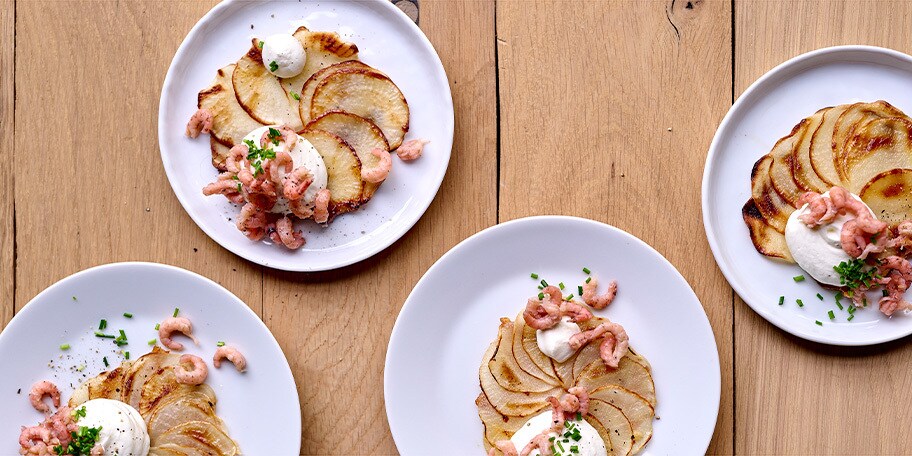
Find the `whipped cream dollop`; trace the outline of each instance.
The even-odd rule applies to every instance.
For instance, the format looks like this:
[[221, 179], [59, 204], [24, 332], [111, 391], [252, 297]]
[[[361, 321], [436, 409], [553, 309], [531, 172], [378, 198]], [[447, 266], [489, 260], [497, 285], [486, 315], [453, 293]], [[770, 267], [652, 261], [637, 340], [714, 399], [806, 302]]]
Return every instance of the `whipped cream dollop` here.
[[261, 53], [264, 66], [274, 75], [281, 78], [290, 78], [298, 75], [303, 71], [306, 61], [306, 53], [304, 48], [300, 41], [292, 35], [287, 33], [282, 33], [269, 36], [264, 39]]
[[[552, 443], [558, 451], [561, 447], [565, 450], [559, 452], [563, 454], [570, 454], [582, 456], [607, 456], [607, 450], [604, 442], [596, 429], [584, 419], [579, 421], [573, 420], [565, 423], [564, 431], [571, 430], [567, 423], [579, 429], [580, 441], [554, 432], [549, 432], [549, 437], [555, 437]], [[510, 440], [515, 446], [517, 451], [521, 451], [529, 442], [543, 431], [551, 426], [552, 413], [549, 409], [544, 412], [531, 418], [516, 431]], [[531, 452], [529, 456], [538, 456], [542, 453], [536, 449]], [[576, 447], [576, 453], [572, 452], [571, 447]]]
[[571, 321], [570, 317], [564, 316], [554, 327], [544, 330], [536, 330], [536, 336], [537, 344], [542, 353], [558, 362], [562, 362], [568, 359], [575, 353], [574, 349], [570, 347], [569, 341], [572, 336], [581, 332], [581, 328], [575, 323]]
[[[841, 242], [841, 232], [844, 224], [855, 218], [854, 214], [837, 215], [832, 221], [815, 227], [809, 227], [798, 218], [809, 211], [808, 203], [792, 213], [787, 222], [785, 230], [785, 237], [786, 243], [794, 259], [803, 270], [820, 283], [835, 286], [841, 286], [839, 274], [834, 270], [834, 266], [838, 266], [841, 262], [847, 262], [854, 259], [843, 250]], [[862, 201], [857, 195], [850, 194], [852, 198]], [[830, 192], [825, 192], [823, 196], [828, 197]], [[869, 207], [865, 206], [870, 211]]]
[[145, 421], [136, 409], [124, 402], [108, 399], [91, 399], [75, 409], [85, 409], [85, 415], [79, 418], [77, 424], [81, 426], [101, 429], [95, 444], [100, 444], [104, 449], [104, 456], [147, 456], [150, 448], [150, 440]]
[[[293, 164], [292, 169], [303, 166], [307, 168], [313, 177], [313, 181], [304, 194], [303, 201], [308, 207], [313, 208], [316, 196], [319, 191], [327, 187], [328, 177], [327, 169], [322, 157], [313, 145], [300, 135], [296, 135], [298, 141], [288, 154], [292, 157]], [[261, 136], [271, 128], [279, 130], [279, 126], [273, 125], [258, 128], [250, 132], [243, 140], [250, 140], [259, 147]], [[270, 212], [290, 215], [291, 211], [288, 206], [288, 200], [280, 195], [275, 205]], [[270, 142], [267, 146], [277, 152], [285, 149], [285, 142], [280, 138], [277, 145]]]

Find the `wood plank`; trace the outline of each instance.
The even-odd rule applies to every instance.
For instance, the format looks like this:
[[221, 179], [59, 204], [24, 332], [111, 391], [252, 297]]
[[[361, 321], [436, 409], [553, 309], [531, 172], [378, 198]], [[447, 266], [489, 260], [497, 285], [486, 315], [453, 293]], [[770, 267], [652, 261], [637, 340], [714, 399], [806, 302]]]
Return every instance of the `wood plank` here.
[[399, 309], [416, 282], [433, 262], [458, 242], [496, 222], [496, 124], [493, 1], [478, 2], [421, 2], [420, 25], [440, 54], [451, 83], [456, 115], [456, 134], [453, 154], [445, 180], [434, 202], [418, 224], [398, 242], [373, 258], [342, 270], [316, 274], [301, 274], [266, 272], [264, 290], [264, 319], [282, 346], [295, 374], [302, 405], [303, 429], [302, 454], [389, 454], [397, 452], [387, 424], [383, 401], [383, 369], [388, 339]]
[[[912, 395], [907, 388], [908, 366], [912, 360], [912, 347], [902, 341], [874, 347], [847, 349], [809, 343], [786, 334], [765, 321], [739, 299], [735, 303], [737, 435], [735, 448], [739, 454], [907, 454], [910, 431], [900, 424], [912, 420]], [[757, 78], [779, 63], [801, 53], [822, 47], [841, 44], [872, 44], [912, 53], [912, 30], [908, 26], [908, 19], [912, 14], [912, 3], [898, 1], [866, 2], [828, 1], [790, 2], [737, 2], [735, 6], [735, 93], [740, 94]]]
[[14, 151], [18, 185], [15, 190], [18, 256], [16, 303], [19, 308], [44, 288], [69, 274], [98, 264], [129, 260], [157, 261], [195, 270], [225, 285], [260, 313], [261, 309], [261, 270], [221, 248], [196, 228], [171, 191], [161, 164], [157, 141], [157, 104], [162, 83], [174, 52], [195, 21], [216, 2], [185, 1], [163, 8], [153, 3], [121, 2], [21, 2], [17, 5], [16, 138]]
[[[0, 328], [4, 327], [13, 316], [15, 309], [15, 244], [14, 187], [13, 167], [3, 165], [0, 169], [0, 192], [3, 196], [0, 200]], [[11, 152], [14, 147], [14, 116], [15, 20], [15, 4], [9, 1], [0, 4], [0, 150]]]
[[678, 267], [700, 297], [715, 332], [722, 368], [722, 404], [710, 453], [731, 454], [733, 450], [731, 290], [717, 269], [704, 236], [700, 215], [700, 185], [706, 151], [716, 127], [730, 105], [731, 77], [730, 2], [576, 2], [569, 8], [565, 3], [502, 1], [497, 2], [497, 28], [501, 113], [501, 221], [539, 214], [568, 214], [604, 221], [632, 233], [652, 245]]

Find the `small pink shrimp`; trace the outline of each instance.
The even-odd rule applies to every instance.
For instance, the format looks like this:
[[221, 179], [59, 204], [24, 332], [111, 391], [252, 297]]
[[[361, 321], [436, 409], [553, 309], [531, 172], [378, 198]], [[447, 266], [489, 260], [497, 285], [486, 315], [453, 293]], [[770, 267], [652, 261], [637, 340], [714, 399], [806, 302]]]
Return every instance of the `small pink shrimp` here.
[[300, 200], [289, 201], [288, 206], [290, 211], [297, 217], [303, 220], [313, 216], [313, 212], [312, 208], [308, 207], [306, 203], [302, 199], [298, 199]]
[[268, 224], [266, 212], [252, 203], [247, 203], [242, 208], [237, 221], [237, 228], [241, 231], [251, 240], [258, 241], [262, 239], [266, 234], [266, 228]]
[[572, 394], [564, 394], [559, 401], [560, 406], [564, 410], [565, 414], [569, 413], [572, 414], [578, 412], [580, 408], [580, 401], [578, 397]]
[[212, 130], [213, 118], [211, 112], [205, 109], [199, 109], [193, 114], [186, 127], [186, 135], [192, 138], [196, 138], [202, 133], [208, 133]]
[[241, 185], [239, 181], [235, 180], [233, 174], [227, 172], [225, 173], [221, 173], [216, 181], [206, 185], [202, 191], [205, 196], [210, 196], [218, 194], [222, 194], [230, 201], [239, 204], [245, 201], [239, 188]]
[[293, 223], [289, 217], [285, 216], [278, 220], [275, 225], [275, 230], [270, 233], [270, 237], [275, 243], [279, 243], [283, 245], [288, 249], [295, 250], [305, 245], [306, 240], [303, 236], [301, 231], [295, 231], [293, 227]]
[[174, 351], [180, 351], [184, 348], [183, 344], [172, 340], [173, 333], [181, 333], [193, 340], [196, 345], [200, 345], [198, 341], [192, 334], [192, 324], [190, 320], [184, 317], [167, 317], [159, 326], [159, 339], [162, 345]]
[[583, 284], [583, 301], [595, 309], [603, 309], [612, 303], [617, 291], [617, 282], [613, 280], [608, 284], [608, 289], [603, 295], [599, 296], [596, 295], [598, 284], [598, 280], [593, 276], [588, 282]]
[[578, 400], [579, 406], [577, 411], [582, 415], [587, 415], [589, 410], [589, 397], [588, 390], [584, 387], [580, 386], [576, 386], [568, 389], [568, 394], [575, 396]]
[[328, 209], [331, 198], [331, 192], [327, 189], [322, 189], [316, 194], [313, 212], [314, 221], [323, 224], [327, 223], [329, 218], [329, 211]]
[[547, 299], [530, 298], [523, 313], [523, 317], [526, 324], [534, 329], [539, 329], [543, 330], [548, 329], [554, 326], [560, 321], [562, 296], [558, 287], [552, 286], [548, 286], [541, 293], [547, 297]]
[[610, 367], [617, 368], [621, 358], [627, 353], [629, 342], [628, 336], [622, 326], [616, 323], [608, 322], [599, 325], [592, 329], [578, 333], [572, 336], [569, 341], [569, 345], [576, 350], [607, 333], [608, 334], [600, 346], [600, 355], [603, 360]]
[[912, 220], [907, 220], [900, 223], [897, 227], [897, 236], [889, 240], [887, 244], [888, 248], [896, 249], [902, 251], [909, 250], [912, 246]]
[[36, 426], [22, 427], [19, 439], [20, 446], [24, 449], [32, 449], [37, 443], [42, 443], [46, 445], [51, 441], [51, 431], [45, 427], [38, 425]]
[[799, 204], [808, 204], [809, 211], [802, 215], [798, 218], [809, 227], [814, 227], [834, 219], [837, 214], [837, 209], [834, 205], [831, 199], [814, 192], [807, 192], [802, 194], [799, 200]]
[[879, 304], [879, 309], [885, 316], [892, 316], [896, 312], [902, 310], [912, 310], [912, 303], [892, 296], [887, 296], [880, 299]]
[[877, 233], [873, 234], [867, 233], [861, 226], [861, 222], [865, 219], [862, 217], [850, 220], [844, 224], [840, 233], [840, 242], [843, 249], [848, 255], [854, 258], [864, 259], [871, 253], [879, 253], [884, 251], [887, 241], [886, 233]]
[[313, 176], [307, 167], [302, 166], [292, 170], [282, 178], [283, 194], [288, 201], [295, 201], [303, 198], [306, 191], [313, 182]]
[[557, 431], [563, 428], [563, 426], [565, 419], [565, 414], [564, 410], [560, 401], [557, 397], [553, 396], [549, 396], [547, 399], [551, 406], [552, 410], [552, 424], [550, 429]]
[[588, 321], [594, 316], [588, 309], [576, 303], [569, 301], [563, 301], [560, 305], [560, 311], [561, 315], [570, 317], [571, 321], [578, 323]]
[[105, 454], [105, 448], [100, 443], [96, 443], [92, 448], [90, 451], [90, 456], [104, 456]]
[[424, 146], [430, 142], [428, 140], [420, 139], [413, 139], [402, 144], [395, 150], [399, 158], [404, 161], [411, 161], [418, 158], [422, 155]]
[[237, 349], [233, 347], [222, 346], [217, 348], [213, 358], [213, 364], [216, 368], [220, 368], [222, 360], [226, 359], [234, 364], [237, 371], [240, 372], [245, 372], [247, 363], [246, 359], [242, 353]]
[[489, 456], [496, 456], [496, 450], [499, 450], [503, 456], [520, 456], [515, 446], [511, 440], [501, 440], [494, 443], [494, 447], [489, 450]]
[[280, 151], [276, 153], [276, 157], [269, 162], [269, 174], [272, 180], [276, 185], [281, 187], [283, 185], [285, 176], [292, 171], [293, 159], [289, 153], [284, 151]]
[[78, 430], [78, 426], [76, 425], [70, 408], [66, 406], [63, 406], [58, 409], [56, 413], [50, 416], [42, 425], [52, 432], [52, 440], [56, 439], [62, 442], [70, 440], [71, 432]]
[[249, 147], [245, 144], [239, 144], [232, 147], [229, 151], [225, 164], [228, 171], [237, 174], [240, 172], [242, 163], [245, 161], [249, 151]]
[[290, 153], [295, 147], [299, 141], [299, 137], [295, 131], [289, 125], [285, 124], [280, 127], [280, 132], [282, 136], [282, 140], [284, 144], [284, 152]]
[[534, 437], [523, 449], [519, 454], [519, 456], [529, 456], [535, 449], [539, 450], [541, 456], [552, 456], [551, 443], [549, 440], [549, 433], [546, 431], [543, 432]]
[[[193, 355], [185, 354], [180, 357], [178, 365], [174, 366], [176, 378], [179, 384], [196, 385], [202, 384], [206, 379], [208, 375], [208, 369], [205, 363], [200, 357]], [[192, 365], [192, 369], [187, 369], [183, 366], [188, 364]]]
[[32, 386], [28, 395], [31, 405], [38, 411], [47, 414], [50, 412], [50, 407], [45, 403], [43, 401], [44, 396], [49, 396], [55, 408], [60, 406], [61, 396], [59, 390], [52, 382], [45, 380], [36, 383]]
[[380, 148], [374, 148], [370, 153], [379, 159], [379, 163], [373, 168], [362, 169], [361, 174], [362, 180], [372, 183], [382, 183], [388, 176], [392, 167], [392, 160], [389, 152]]

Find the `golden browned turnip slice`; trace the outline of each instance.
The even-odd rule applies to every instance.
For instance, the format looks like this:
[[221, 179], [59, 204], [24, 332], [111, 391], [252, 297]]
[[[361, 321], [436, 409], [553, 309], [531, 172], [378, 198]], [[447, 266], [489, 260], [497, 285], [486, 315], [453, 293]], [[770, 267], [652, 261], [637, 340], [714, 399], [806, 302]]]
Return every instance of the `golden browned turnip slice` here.
[[[300, 103], [306, 99], [301, 96], [306, 81], [315, 73], [334, 64], [346, 61], [358, 59], [358, 49], [356, 45], [345, 41], [335, 32], [313, 32], [302, 26], [297, 29], [293, 34], [303, 46], [306, 54], [305, 66], [300, 74], [294, 77], [280, 79], [282, 85], [294, 110], [298, 112]], [[309, 98], [306, 98], [308, 107], [309, 109]], [[307, 120], [301, 119], [306, 124]]]
[[353, 69], [337, 70], [326, 77], [316, 86], [311, 103], [310, 118], [316, 118], [327, 112], [341, 110], [366, 118], [378, 126], [383, 132], [391, 149], [397, 149], [409, 127], [409, 107], [399, 88], [386, 76], [375, 70]]
[[813, 168], [810, 155], [814, 137], [821, 126], [826, 114], [832, 108], [823, 108], [808, 118], [807, 132], [794, 150], [793, 154], [790, 160], [791, 164], [791, 172], [794, 179], [801, 191], [811, 191], [819, 193], [826, 192], [831, 186], [817, 175]]
[[619, 386], [607, 386], [594, 390], [589, 393], [591, 399], [597, 399], [608, 403], [620, 409], [629, 422], [634, 440], [629, 454], [637, 454], [651, 438], [653, 431], [653, 420], [655, 415], [653, 407], [644, 399], [635, 393]]
[[601, 434], [603, 440], [610, 441], [614, 455], [625, 456], [630, 454], [633, 443], [634, 434], [631, 426], [628, 420], [619, 408], [598, 399], [590, 399], [589, 408], [589, 412], [590, 416], [596, 418], [604, 427], [607, 431], [607, 435]]
[[593, 427], [601, 438], [605, 446], [607, 455], [612, 456], [617, 454], [612, 444], [612, 440], [608, 437], [613, 431], [599, 420], [599, 418], [589, 413], [584, 419]]
[[[369, 169], [378, 165], [379, 159], [370, 152], [374, 149], [379, 149], [389, 152], [389, 146], [381, 130], [372, 122], [359, 116], [350, 113], [339, 111], [331, 111], [310, 122], [306, 128], [323, 130], [334, 134], [342, 139], [354, 149], [363, 167]], [[380, 184], [365, 181], [363, 185], [362, 204], [370, 200]]]
[[[327, 77], [338, 71], [350, 69], [356, 69], [366, 71], [376, 71], [371, 67], [357, 60], [349, 60], [331, 65], [319, 70], [308, 78], [301, 89], [301, 99], [299, 105], [299, 114], [305, 124], [316, 118], [311, 116], [310, 110], [314, 93], [318, 85]], [[378, 74], [383, 75], [378, 70]]]
[[257, 45], [259, 39], [253, 39], [254, 44], [250, 49], [237, 63], [232, 76], [232, 81], [237, 100], [250, 117], [263, 124], [270, 125], [288, 125], [297, 131], [302, 129], [303, 125], [297, 110], [289, 101], [288, 96], [278, 78], [268, 71], [263, 62], [261, 52]]
[[146, 420], [151, 441], [157, 441], [160, 436], [171, 429], [189, 421], [211, 421], [218, 422], [218, 418], [215, 414], [214, 409], [215, 403], [208, 395], [196, 391], [181, 395], [156, 407]]
[[812, 136], [811, 147], [809, 153], [812, 168], [820, 180], [825, 183], [827, 189], [837, 185], [841, 185], [841, 180], [835, 166], [833, 159], [833, 137], [835, 129], [840, 119], [845, 112], [855, 105], [840, 105], [827, 110], [824, 114], [821, 124]]
[[485, 430], [484, 436], [487, 442], [492, 443], [502, 440], [508, 440], [529, 419], [545, 411], [548, 407], [544, 406], [539, 410], [533, 412], [528, 416], [505, 416], [501, 414], [491, 405], [486, 396], [482, 393], [477, 397], [475, 402], [478, 409], [479, 416], [484, 426]]
[[590, 391], [606, 386], [613, 385], [621, 386], [634, 392], [648, 401], [651, 405], [655, 406], [655, 389], [651, 375], [646, 368], [625, 356], [620, 362], [617, 369], [607, 367], [601, 360], [590, 363], [581, 373], [578, 379], [577, 385], [586, 387]]
[[528, 373], [521, 368], [513, 354], [513, 335], [514, 329], [513, 322], [506, 318], [501, 318], [501, 323], [499, 329], [499, 345], [496, 353], [489, 362], [489, 368], [496, 381], [505, 389], [518, 392], [543, 392], [552, 390], [554, 386]]
[[768, 224], [751, 198], [742, 209], [742, 216], [749, 229], [750, 238], [758, 252], [767, 256], [780, 259], [793, 264], [794, 260], [790, 252], [786, 243], [784, 234], [778, 231]]
[[849, 143], [857, 132], [858, 128], [877, 118], [896, 117], [906, 117], [903, 113], [885, 101], [878, 101], [871, 103], [857, 103], [853, 105], [842, 114], [837, 122], [833, 133], [832, 144], [833, 161], [840, 180], [844, 185], [848, 180], [848, 170], [845, 166], [845, 157]]
[[218, 70], [216, 78], [211, 86], [198, 93], [198, 107], [209, 111], [213, 116], [213, 123], [210, 135], [221, 143], [229, 147], [242, 143], [242, 139], [251, 131], [264, 125], [251, 117], [238, 102], [233, 88], [232, 75], [236, 65], [232, 64]]
[[808, 134], [809, 119], [802, 119], [793, 129], [789, 135], [780, 139], [774, 146], [769, 155], [773, 159], [770, 168], [770, 179], [774, 189], [783, 200], [793, 207], [797, 207], [800, 196], [803, 192], [799, 187], [792, 174], [792, 158], [804, 137]]
[[773, 159], [768, 154], [756, 162], [752, 170], [751, 181], [752, 198], [756, 206], [766, 222], [778, 232], [783, 234], [789, 215], [796, 209], [780, 197], [773, 186], [771, 179], [770, 170], [773, 163]]
[[903, 221], [912, 219], [912, 169], [894, 169], [882, 173], [876, 176], [865, 185], [859, 194], [860, 198], [877, 214], [878, 218], [894, 227]]
[[555, 384], [560, 384], [560, 380], [549, 357], [542, 353], [538, 346], [537, 339], [536, 330], [524, 324], [522, 330], [522, 346], [525, 351], [534, 364], [541, 370], [546, 373], [558, 383]]
[[207, 456], [206, 454], [194, 449], [185, 448], [172, 444], [160, 445], [162, 446], [150, 447], [149, 456]]
[[511, 416], [527, 417], [536, 412], [548, 406], [547, 397], [553, 395], [558, 395], [562, 392], [560, 388], [554, 388], [545, 392], [531, 393], [522, 393], [508, 390], [502, 387], [495, 379], [489, 367], [489, 363], [497, 353], [501, 335], [498, 332], [498, 337], [489, 347], [484, 354], [482, 363], [479, 370], [479, 379], [482, 390], [493, 407], [502, 415]]
[[521, 312], [514, 322], [513, 340], [512, 347], [513, 353], [520, 367], [528, 373], [548, 383], [553, 386], [559, 386], [560, 382], [554, 375], [553, 370], [546, 372], [541, 369], [532, 359], [523, 346], [523, 335], [525, 323]]
[[327, 189], [331, 192], [330, 213], [331, 217], [354, 210], [360, 205], [362, 198], [361, 164], [354, 150], [339, 137], [323, 130], [305, 130], [301, 135], [314, 146], [323, 159], [326, 166], [328, 176]]
[[210, 137], [210, 147], [213, 167], [220, 171], [227, 171], [226, 160], [230, 150], [230, 148], [217, 141], [214, 137]]
[[912, 121], [905, 117], [891, 117], [889, 118], [876, 118], [856, 128], [855, 135], [848, 143], [846, 148], [838, 159], [847, 178], [846, 187], [849, 191], [858, 194], [874, 177], [896, 169], [912, 169]]
[[189, 421], [175, 427], [160, 435], [155, 445], [167, 445], [172, 444], [179, 447], [200, 451], [207, 455], [232, 456], [239, 454], [239, 449], [234, 441], [221, 429], [213, 423], [206, 421]]

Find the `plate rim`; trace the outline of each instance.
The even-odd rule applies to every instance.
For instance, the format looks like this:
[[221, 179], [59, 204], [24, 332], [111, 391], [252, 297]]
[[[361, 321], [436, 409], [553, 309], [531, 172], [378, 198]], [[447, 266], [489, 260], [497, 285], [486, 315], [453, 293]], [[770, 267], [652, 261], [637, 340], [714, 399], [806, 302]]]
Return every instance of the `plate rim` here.
[[796, 327], [791, 327], [787, 320], [776, 317], [773, 313], [766, 311], [761, 304], [755, 303], [740, 282], [734, 279], [735, 275], [729, 268], [728, 263], [721, 261], [723, 246], [719, 244], [715, 228], [710, 219], [708, 188], [711, 184], [711, 177], [715, 172], [715, 163], [720, 152], [722, 137], [732, 136], [732, 119], [743, 110], [748, 109], [755, 93], [767, 88], [768, 84], [776, 84], [776, 78], [793, 68], [810, 60], [854, 53], [881, 55], [904, 61], [912, 66], [912, 55], [888, 48], [870, 45], [837, 45], [812, 50], [792, 57], [770, 69], [748, 86], [732, 105], [718, 126], [708, 149], [701, 185], [701, 207], [704, 230], [715, 261], [729, 285], [751, 309], [769, 323], [789, 334], [812, 342], [836, 346], [870, 346], [897, 340], [912, 334], [912, 324], [907, 330], [891, 336], [879, 337], [856, 341], [847, 341], [823, 334], [818, 334]]
[[478, 242], [492, 232], [500, 231], [519, 225], [534, 225], [538, 223], [551, 221], [583, 224], [605, 229], [630, 240], [655, 256], [675, 273], [687, 287], [707, 327], [715, 350], [711, 351], [716, 369], [713, 378], [719, 383], [719, 389], [713, 390], [715, 406], [711, 408], [714, 414], [712, 430], [708, 434], [704, 447], [704, 453], [711, 443], [718, 420], [721, 403], [722, 380], [719, 350], [714, 331], [702, 303], [690, 283], [667, 258], [646, 242], [634, 235], [607, 223], [582, 217], [559, 215], [538, 215], [534, 216], [522, 217], [493, 225], [475, 233], [454, 246], [437, 259], [416, 283], [410, 292], [398, 314], [391, 332], [384, 363], [383, 380], [384, 406], [390, 431], [398, 451], [399, 445], [396, 429], [390, 417], [391, 413], [390, 394], [390, 359], [394, 343], [401, 344], [402, 337], [401, 318], [405, 310], [415, 306], [413, 296], [416, 290], [453, 254], [471, 244]]
[[[436, 198], [449, 167], [455, 135], [455, 112], [449, 78], [438, 53], [431, 42], [417, 24], [391, 2], [384, 0], [366, 0], [369, 2], [384, 8], [402, 21], [416, 34], [421, 44], [436, 62], [439, 72], [433, 76], [441, 79], [445, 90], [445, 104], [450, 114], [445, 126], [445, 139], [447, 143], [445, 150], [445, 165], [434, 179], [433, 196], [415, 206], [419, 209], [417, 217], [410, 220], [406, 219], [392, 230], [392, 234], [387, 240], [370, 243], [370, 247], [362, 250], [357, 254], [324, 265], [310, 266], [305, 263], [277, 264], [264, 257], [252, 253], [242, 253], [228, 242], [217, 237], [198, 220], [198, 215], [188, 209], [192, 203], [174, 189], [177, 177], [168, 171], [172, 163], [164, 151], [165, 137], [171, 133], [166, 130], [164, 116], [167, 94], [173, 91], [172, 86], [176, 85], [175, 62], [188, 51], [191, 42], [197, 38], [209, 24], [235, 4], [245, 4], [244, 0], [223, 0], [200, 18], [183, 39], [171, 60], [162, 85], [158, 106], [157, 129], [159, 150], [163, 167], [173, 194], [176, 196], [184, 211], [207, 236], [223, 248], [243, 259], [271, 269], [293, 272], [316, 272], [334, 270], [360, 262], [372, 257], [394, 244], [413, 228], [426, 212]], [[312, 252], [318, 255], [322, 252]]]
[[258, 324], [266, 331], [272, 344], [282, 355], [285, 360], [284, 371], [292, 380], [294, 396], [298, 411], [293, 418], [296, 422], [292, 429], [297, 429], [297, 440], [298, 453], [300, 453], [302, 436], [300, 396], [297, 389], [297, 383], [291, 370], [287, 357], [275, 337], [266, 325], [246, 303], [229, 290], [211, 279], [195, 272], [176, 266], [162, 263], [138, 261], [106, 263], [80, 270], [56, 281], [42, 290], [32, 298], [17, 312], [0, 333], [0, 345], [9, 337], [9, 329], [14, 327], [30, 307], [34, 303], [44, 296], [73, 282], [79, 280], [84, 276], [96, 274], [103, 274], [110, 270], [135, 268], [144, 269], [150, 269], [183, 275], [206, 284], [232, 297], [249, 315]]

